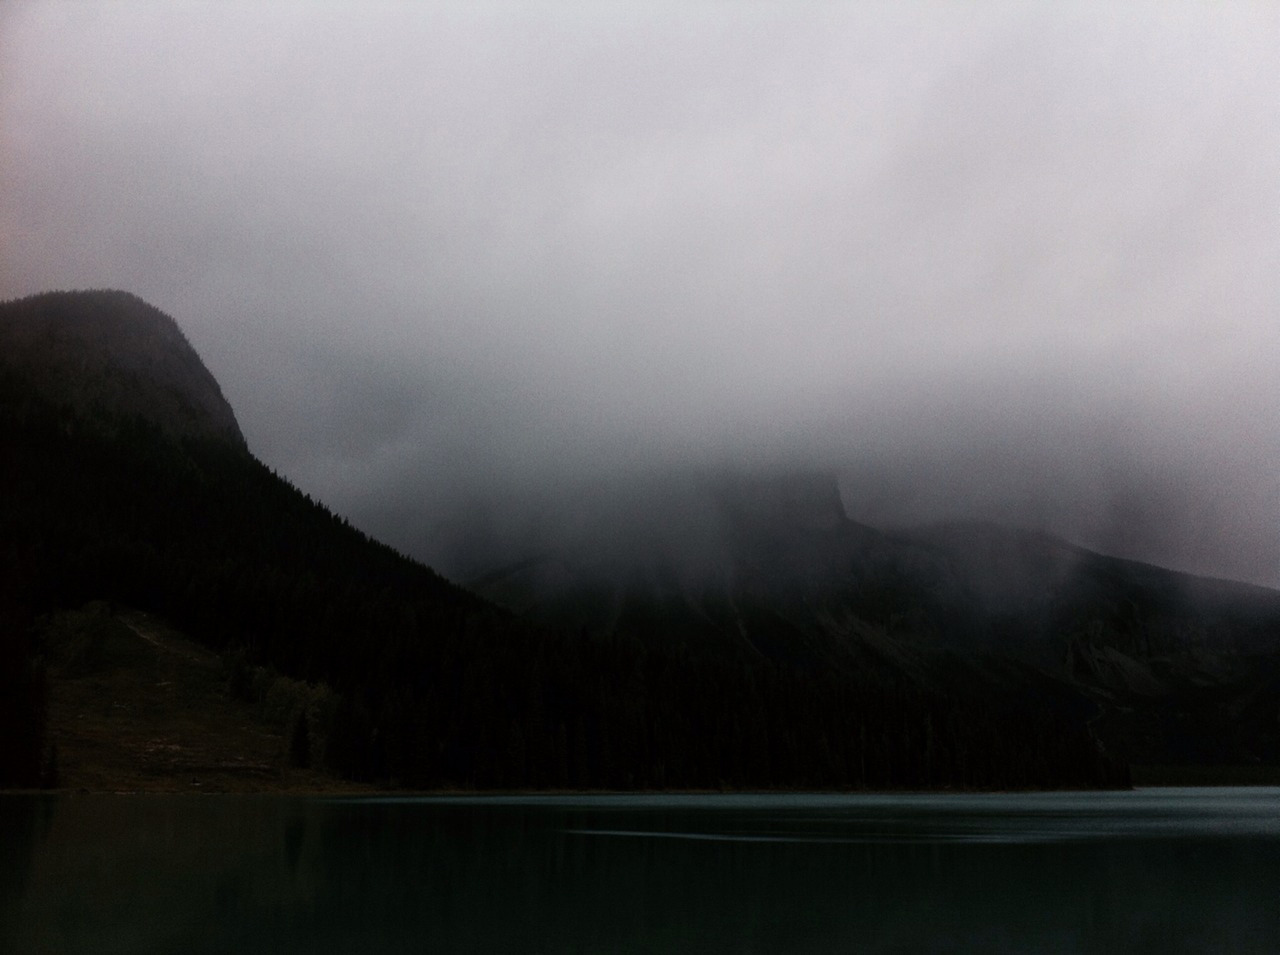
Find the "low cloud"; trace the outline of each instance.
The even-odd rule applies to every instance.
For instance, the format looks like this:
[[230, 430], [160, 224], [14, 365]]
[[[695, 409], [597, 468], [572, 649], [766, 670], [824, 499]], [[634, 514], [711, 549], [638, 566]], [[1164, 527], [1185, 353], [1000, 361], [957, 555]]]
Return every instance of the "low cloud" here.
[[1280, 366], [1280, 135], [1279, 14], [1264, 5], [1140, 7], [888, 5], [661, 8], [641, 13], [555, 6], [127, 4], [13, 4], [0, 13], [0, 296], [71, 287], [127, 287], [176, 317], [223, 385], [252, 448], [266, 461], [377, 535], [426, 558], [443, 561], [480, 501], [530, 501], [601, 479], [700, 467], [815, 467], [839, 472], [849, 514], [875, 524], [978, 515], [1047, 527], [1091, 545], [1181, 567], [1280, 585], [1280, 429], [1273, 369]]

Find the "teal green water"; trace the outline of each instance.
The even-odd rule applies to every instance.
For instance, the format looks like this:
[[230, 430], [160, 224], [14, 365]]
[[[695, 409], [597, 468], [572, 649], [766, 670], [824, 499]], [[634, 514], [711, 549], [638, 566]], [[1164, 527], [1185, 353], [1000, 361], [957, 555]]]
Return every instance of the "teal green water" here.
[[0, 796], [0, 952], [81, 952], [1280, 952], [1280, 789], [1161, 790], [1128, 793], [862, 796], [624, 796], [449, 799], [313, 799], [270, 797]]

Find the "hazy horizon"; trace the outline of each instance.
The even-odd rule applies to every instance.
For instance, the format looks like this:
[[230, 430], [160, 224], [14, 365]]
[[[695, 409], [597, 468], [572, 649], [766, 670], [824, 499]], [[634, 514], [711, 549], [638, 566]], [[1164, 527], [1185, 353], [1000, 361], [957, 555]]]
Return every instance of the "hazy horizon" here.
[[988, 519], [1051, 531], [1088, 546], [1189, 571], [1280, 585], [1280, 44], [1280, 8], [1261, 3], [724, 5], [432, 4], [14, 3], [0, 13], [0, 300], [50, 289], [109, 287], [130, 290], [175, 317], [220, 383], [256, 455], [365, 530], [428, 562], [439, 562], [475, 513], [502, 513], [588, 485], [702, 468], [820, 470], [838, 473], [848, 515], [876, 526], [946, 519]]

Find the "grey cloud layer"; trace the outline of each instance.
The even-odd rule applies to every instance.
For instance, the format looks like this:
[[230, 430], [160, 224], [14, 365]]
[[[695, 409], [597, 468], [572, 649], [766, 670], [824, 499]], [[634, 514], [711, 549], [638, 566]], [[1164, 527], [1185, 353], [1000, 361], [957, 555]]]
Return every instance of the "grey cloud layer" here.
[[1266, 4], [1030, 7], [1026, 5], [666, 6], [637, 15], [620, 6], [249, 6], [141, 4], [13, 5], [0, 14], [0, 296], [52, 287], [125, 286], [175, 315], [222, 382], [258, 455], [372, 530], [426, 555], [458, 495], [514, 494], [584, 474], [706, 462], [811, 462], [843, 470], [849, 510], [872, 521], [970, 513], [1044, 523], [1088, 542], [1201, 570], [1280, 584], [1280, 419], [1274, 377], [1280, 354], [1280, 15]]

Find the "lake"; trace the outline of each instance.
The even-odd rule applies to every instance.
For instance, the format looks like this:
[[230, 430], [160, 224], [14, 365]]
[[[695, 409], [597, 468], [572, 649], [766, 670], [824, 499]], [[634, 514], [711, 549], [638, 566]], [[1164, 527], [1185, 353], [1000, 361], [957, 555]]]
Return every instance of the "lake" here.
[[0, 796], [0, 952], [381, 952], [1280, 952], [1280, 788], [1138, 790], [1133, 792], [963, 795], [780, 795], [331, 798], [228, 796]]

